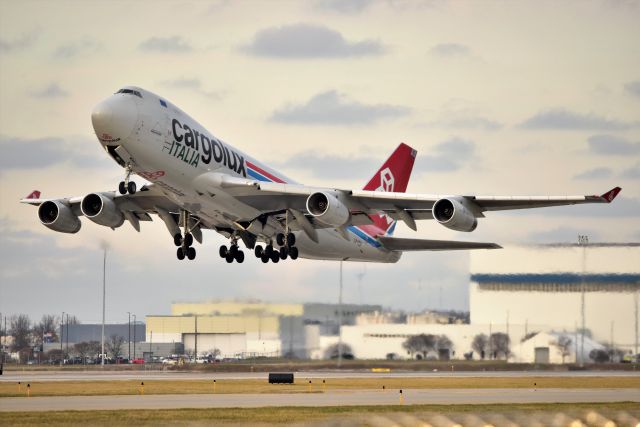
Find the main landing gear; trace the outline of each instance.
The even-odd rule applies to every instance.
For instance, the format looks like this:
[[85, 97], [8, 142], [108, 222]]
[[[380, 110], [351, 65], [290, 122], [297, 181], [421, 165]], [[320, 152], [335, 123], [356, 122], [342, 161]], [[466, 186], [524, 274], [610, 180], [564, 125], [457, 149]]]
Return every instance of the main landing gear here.
[[131, 163], [127, 163], [125, 170], [126, 172], [125, 179], [119, 183], [118, 189], [119, 193], [123, 195], [127, 193], [127, 192], [132, 195], [136, 193], [137, 189], [135, 182], [130, 180], [130, 178], [132, 171]]
[[220, 246], [219, 253], [220, 257], [226, 259], [227, 263], [231, 263], [235, 260], [238, 263], [242, 263], [245, 258], [244, 252], [238, 247], [237, 241], [233, 240], [228, 248], [224, 245]]
[[185, 231], [183, 236], [182, 234], [178, 233], [174, 235], [174, 244], [178, 247], [176, 253], [178, 260], [183, 260], [186, 258], [190, 260], [194, 260], [196, 256], [196, 251], [194, 247], [192, 247], [194, 240], [193, 236], [190, 232], [189, 223], [189, 215], [186, 211], [182, 211], [180, 216], [185, 219], [181, 221]]
[[267, 245], [263, 248], [262, 246], [256, 246], [254, 252], [255, 256], [261, 259], [263, 263], [267, 263], [270, 261], [277, 264], [280, 260], [285, 260], [288, 258], [294, 260], [298, 258], [298, 250], [295, 246], [295, 235], [291, 233], [284, 234], [279, 232], [276, 236], [276, 244], [281, 247], [278, 249], [274, 248], [271, 243]]

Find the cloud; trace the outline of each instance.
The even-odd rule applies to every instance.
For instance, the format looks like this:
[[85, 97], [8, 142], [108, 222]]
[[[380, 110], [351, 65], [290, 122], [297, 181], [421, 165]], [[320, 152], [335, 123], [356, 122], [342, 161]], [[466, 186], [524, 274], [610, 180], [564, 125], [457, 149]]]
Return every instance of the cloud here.
[[32, 30], [32, 32], [24, 34], [18, 38], [9, 41], [4, 39], [0, 39], [0, 54], [4, 54], [13, 53], [25, 50], [33, 45], [38, 36], [38, 32]]
[[441, 43], [443, 44], [438, 44], [432, 47], [429, 51], [430, 54], [441, 58], [448, 58], [471, 57], [471, 51], [469, 47], [465, 45], [454, 43]]
[[593, 114], [584, 114], [572, 112], [565, 109], [554, 109], [536, 114], [519, 125], [519, 127], [526, 129], [538, 130], [543, 129], [568, 130], [622, 130], [640, 126], [640, 122], [623, 122], [609, 119]]
[[102, 45], [90, 39], [86, 39], [76, 42], [72, 42], [59, 46], [53, 54], [53, 57], [57, 59], [66, 60], [78, 57], [87, 56], [102, 50]]
[[574, 176], [573, 179], [604, 179], [609, 178], [614, 174], [610, 168], [600, 167], [583, 172]]
[[36, 98], [63, 98], [68, 96], [70, 94], [66, 90], [62, 89], [57, 83], [52, 83], [43, 89], [38, 91], [32, 92], [31, 95]]
[[273, 27], [261, 30], [256, 33], [252, 42], [241, 49], [245, 52], [256, 56], [286, 59], [331, 58], [358, 57], [370, 55], [382, 55], [385, 50], [378, 40], [365, 40], [357, 42], [349, 42], [338, 32], [323, 26], [308, 24], [295, 24], [279, 27]]
[[636, 97], [640, 97], [640, 80], [636, 80], [636, 81], [629, 82], [624, 85], [625, 90], [630, 94]]
[[592, 153], [604, 155], [631, 155], [640, 154], [640, 142], [634, 143], [627, 140], [621, 137], [605, 134], [601, 134], [599, 135], [595, 135], [588, 138], [588, 145]]
[[588, 235], [591, 242], [595, 242], [600, 239], [600, 233], [594, 229], [590, 229], [567, 227], [559, 227], [546, 231], [530, 233], [527, 240], [538, 243], [577, 243], [578, 235]]
[[475, 143], [472, 141], [454, 137], [439, 144], [425, 156], [418, 156], [416, 159], [415, 170], [422, 172], [449, 172], [458, 170], [462, 167], [464, 163], [472, 159], [475, 153]]
[[208, 91], [203, 88], [203, 84], [201, 80], [197, 78], [180, 78], [172, 80], [166, 80], [160, 83], [162, 85], [169, 88], [185, 90], [190, 90], [207, 97], [212, 99], [219, 100], [223, 98], [226, 92], [222, 91]]
[[179, 36], [173, 36], [169, 37], [152, 37], [142, 42], [138, 47], [139, 50], [146, 52], [175, 53], [182, 53], [191, 52], [193, 49], [189, 43]]
[[637, 163], [637, 164], [628, 169], [624, 170], [621, 174], [620, 177], [626, 179], [640, 179], [640, 163]]
[[295, 155], [283, 162], [273, 165], [279, 168], [283, 168], [303, 170], [311, 172], [314, 176], [323, 179], [354, 179], [361, 178], [363, 182], [372, 175], [382, 163], [383, 159], [378, 159], [368, 156], [345, 157], [314, 151], [306, 151]]
[[458, 115], [458, 117], [444, 117], [438, 120], [421, 125], [419, 127], [438, 128], [464, 130], [481, 130], [492, 131], [502, 129], [502, 124], [498, 122], [482, 116], [466, 115], [462, 115], [454, 113], [447, 113], [444, 115]]
[[[89, 145], [89, 141], [67, 142], [59, 138], [50, 137], [34, 139], [28, 139], [0, 135], [0, 148], [3, 154], [0, 158], [0, 172], [23, 169], [39, 169], [70, 161], [76, 166], [87, 167], [94, 167], [103, 165], [108, 162], [108, 157], [104, 156], [96, 157], [93, 153], [85, 152], [85, 147]], [[96, 142], [91, 141], [91, 147], [95, 147]]]
[[332, 90], [315, 95], [306, 104], [289, 105], [274, 112], [271, 117], [272, 121], [290, 124], [319, 125], [357, 125], [372, 124], [384, 119], [391, 119], [406, 116], [412, 111], [407, 107], [384, 104], [369, 105], [347, 99], [345, 95]]
[[372, 0], [316, 0], [315, 5], [316, 9], [325, 10], [346, 14], [356, 14], [362, 12], [371, 6], [375, 2]]

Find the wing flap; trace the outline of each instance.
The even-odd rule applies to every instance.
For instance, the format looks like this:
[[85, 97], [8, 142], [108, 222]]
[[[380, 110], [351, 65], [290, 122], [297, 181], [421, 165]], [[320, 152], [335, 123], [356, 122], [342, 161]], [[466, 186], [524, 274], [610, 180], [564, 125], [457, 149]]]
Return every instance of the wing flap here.
[[494, 243], [474, 242], [447, 241], [439, 240], [401, 238], [382, 236], [377, 239], [386, 249], [397, 251], [425, 251], [458, 250], [481, 249], [501, 249], [502, 247]]

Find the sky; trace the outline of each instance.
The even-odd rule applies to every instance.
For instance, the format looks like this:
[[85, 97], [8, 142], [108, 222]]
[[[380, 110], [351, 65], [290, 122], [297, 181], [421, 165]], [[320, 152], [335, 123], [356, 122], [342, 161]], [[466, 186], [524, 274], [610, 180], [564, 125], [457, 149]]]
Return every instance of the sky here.
[[[82, 196], [95, 191], [115, 190], [124, 171], [101, 150], [90, 123], [91, 108], [126, 84], [143, 87], [172, 101], [217, 136], [303, 184], [360, 189], [401, 141], [419, 151], [407, 192], [437, 194], [496, 195], [601, 194], [617, 185], [624, 189], [614, 204], [487, 214], [472, 234], [455, 232], [432, 221], [420, 221], [417, 234], [399, 223], [397, 236], [496, 242], [504, 246], [548, 242], [576, 242], [578, 234], [588, 234], [592, 242], [628, 242], [640, 239], [640, 2], [619, 0], [581, 1], [310, 0], [306, 1], [0, 1], [0, 314], [26, 313], [36, 320], [46, 313], [71, 313], [86, 323], [101, 320], [103, 248], [107, 248], [107, 322], [126, 322], [128, 314], [169, 314], [171, 302], [237, 298], [284, 302], [338, 302], [339, 262], [301, 260], [265, 265], [251, 256], [242, 264], [228, 264], [217, 256], [217, 247], [227, 241], [209, 231], [195, 261], [176, 261], [172, 239], [161, 220], [143, 224], [139, 234], [127, 223], [115, 231], [84, 220], [82, 230], [73, 236], [54, 232], [40, 225], [35, 208], [17, 202], [36, 188], [46, 197]], [[397, 264], [344, 263], [344, 301], [414, 311], [432, 308], [468, 309], [469, 253], [406, 253]]]

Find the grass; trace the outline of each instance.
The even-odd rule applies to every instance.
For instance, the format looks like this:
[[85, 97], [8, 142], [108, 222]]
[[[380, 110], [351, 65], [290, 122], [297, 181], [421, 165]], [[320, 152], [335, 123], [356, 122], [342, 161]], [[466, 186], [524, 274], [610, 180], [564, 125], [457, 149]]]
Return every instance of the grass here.
[[[293, 385], [268, 384], [266, 380], [246, 379], [248, 380], [217, 379], [214, 387], [213, 377], [209, 380], [140, 380], [49, 381], [35, 382], [28, 382], [31, 396], [117, 395], [133, 395], [141, 392], [141, 382], [144, 381], [144, 394], [197, 394], [220, 393], [317, 393], [330, 390], [379, 389], [397, 389], [506, 388], [640, 388], [640, 377], [633, 376], [625, 377], [478, 377], [390, 378], [344, 378], [326, 379], [324, 386], [321, 379], [314, 379], [310, 386], [307, 380], [299, 380]], [[3, 382], [0, 386], [0, 398], [26, 396], [27, 390], [27, 382], [20, 384]]]
[[637, 419], [640, 408], [640, 403], [606, 403], [574, 404], [472, 405], [423, 405], [401, 406], [397, 405], [383, 406], [329, 407], [236, 408], [204, 409], [91, 411], [53, 411], [46, 414], [22, 412], [2, 412], [1, 419], [3, 424], [16, 426], [43, 425], [51, 426], [60, 425], [102, 425], [106, 426], [121, 425], [186, 425], [190, 424], [205, 425], [218, 424], [263, 425], [302, 423], [306, 424], [331, 420], [343, 422], [349, 419], [350, 424], [373, 425], [372, 417], [379, 415], [410, 414], [426, 417], [440, 414], [452, 417], [458, 417], [470, 414], [534, 415], [596, 411], [612, 414], [617, 411], [632, 412]]

